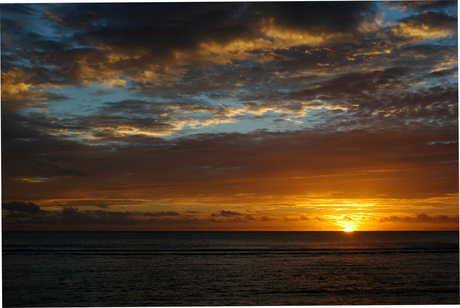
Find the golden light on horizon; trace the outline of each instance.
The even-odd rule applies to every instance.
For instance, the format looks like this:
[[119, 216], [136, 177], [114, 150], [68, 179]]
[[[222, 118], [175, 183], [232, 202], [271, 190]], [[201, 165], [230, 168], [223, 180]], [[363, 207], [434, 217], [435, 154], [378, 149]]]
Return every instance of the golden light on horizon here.
[[343, 231], [348, 232], [353, 232], [353, 229], [351, 228], [347, 228]]

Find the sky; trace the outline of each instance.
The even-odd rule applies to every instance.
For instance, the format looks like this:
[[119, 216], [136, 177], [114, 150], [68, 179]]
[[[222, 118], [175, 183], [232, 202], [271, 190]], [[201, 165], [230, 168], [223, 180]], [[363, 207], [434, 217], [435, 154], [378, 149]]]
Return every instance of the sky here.
[[1, 4], [1, 76], [2, 230], [161, 230], [331, 231], [349, 229], [367, 231], [410, 230], [459, 230], [458, 107], [458, 46], [457, 3], [452, 1], [398, 2], [275, 2], [143, 3]]

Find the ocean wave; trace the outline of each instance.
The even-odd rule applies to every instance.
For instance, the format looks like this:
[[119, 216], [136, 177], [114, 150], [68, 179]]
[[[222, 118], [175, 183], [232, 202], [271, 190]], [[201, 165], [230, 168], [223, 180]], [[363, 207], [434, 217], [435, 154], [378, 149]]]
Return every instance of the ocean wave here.
[[450, 253], [459, 251], [459, 245], [447, 245], [443, 247], [424, 246], [426, 247], [397, 247], [375, 248], [171, 248], [149, 249], [135, 249], [99, 248], [87, 248], [83, 247], [67, 249], [69, 248], [24, 248], [3, 246], [3, 254], [167, 254], [253, 254], [288, 253], [311, 254], [318, 254], [339, 253], [348, 254], [403, 253], [420, 253], [424, 252], [431, 253]]

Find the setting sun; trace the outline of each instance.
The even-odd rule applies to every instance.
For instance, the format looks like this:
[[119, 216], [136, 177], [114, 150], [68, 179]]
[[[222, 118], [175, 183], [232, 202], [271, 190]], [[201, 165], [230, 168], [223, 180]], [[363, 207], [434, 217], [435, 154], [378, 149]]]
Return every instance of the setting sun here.
[[349, 228], [347, 228], [343, 231], [348, 232], [353, 232], [353, 229]]

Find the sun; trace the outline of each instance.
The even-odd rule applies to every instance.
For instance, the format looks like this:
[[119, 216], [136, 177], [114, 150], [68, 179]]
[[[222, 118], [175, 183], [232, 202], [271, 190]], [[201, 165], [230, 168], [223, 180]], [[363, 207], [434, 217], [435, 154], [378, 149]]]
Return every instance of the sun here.
[[353, 232], [353, 229], [349, 228], [347, 228], [343, 231], [348, 232]]

